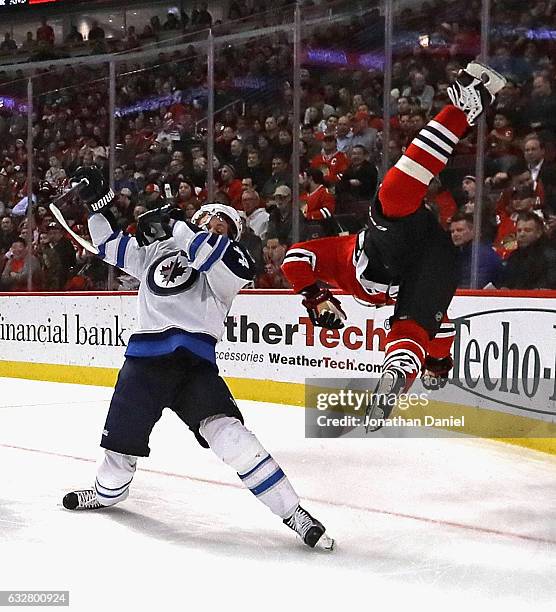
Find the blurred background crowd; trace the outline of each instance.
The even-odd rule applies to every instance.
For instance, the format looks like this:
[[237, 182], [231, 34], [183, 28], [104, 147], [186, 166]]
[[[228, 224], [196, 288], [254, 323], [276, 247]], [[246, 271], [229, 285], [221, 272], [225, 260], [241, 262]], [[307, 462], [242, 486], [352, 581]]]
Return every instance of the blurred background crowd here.
[[[462, 2], [444, 0], [395, 2], [393, 37], [386, 48], [384, 3], [300, 1], [302, 19], [299, 74], [294, 75], [293, 1], [214, 0], [210, 3], [183, 3], [160, 16], [161, 8], [140, 27], [130, 25], [114, 32], [98, 17], [89, 22], [84, 34], [69, 17], [63, 38], [45, 17], [21, 40], [8, 30], [0, 47], [0, 291], [134, 289], [137, 282], [123, 274], [110, 275], [103, 264], [72, 241], [50, 215], [47, 202], [66, 188], [68, 179], [78, 166], [101, 166], [117, 195], [112, 208], [122, 229], [133, 235], [138, 214], [168, 202], [182, 208], [188, 218], [209, 198], [240, 210], [246, 226], [242, 239], [257, 264], [256, 288], [288, 288], [279, 266], [291, 242], [358, 231], [366, 225], [368, 207], [387, 168], [393, 165], [422, 126], [449, 102], [446, 91], [459, 69], [481, 52], [481, 0]], [[462, 140], [446, 170], [431, 183], [426, 199], [460, 251], [461, 288], [556, 289], [556, 1], [490, 0], [488, 62], [509, 79], [487, 117], [482, 148], [475, 130]], [[215, 34], [214, 73], [215, 113], [207, 115], [207, 50], [197, 42], [206, 39], [207, 27]], [[75, 231], [88, 239], [83, 208], [70, 200], [63, 212]], [[299, 199], [293, 179], [292, 158], [295, 139], [299, 139]], [[114, 74], [110, 75], [106, 53], [119, 53]], [[33, 84], [31, 122], [27, 113], [28, 76]], [[385, 109], [385, 69], [391, 82], [388, 103]], [[208, 135], [212, 134], [214, 156], [209, 160]], [[300, 122], [296, 123], [294, 105], [299, 98]], [[32, 156], [32, 185], [27, 173]], [[472, 274], [473, 250], [477, 269]], [[110, 80], [114, 83], [110, 107]]]

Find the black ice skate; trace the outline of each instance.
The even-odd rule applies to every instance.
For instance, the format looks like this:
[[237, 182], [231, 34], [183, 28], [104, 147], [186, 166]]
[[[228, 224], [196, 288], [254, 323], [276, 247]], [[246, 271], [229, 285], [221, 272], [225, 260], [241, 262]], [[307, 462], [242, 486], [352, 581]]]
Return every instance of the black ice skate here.
[[297, 533], [303, 540], [306, 545], [312, 548], [317, 547], [332, 551], [336, 542], [325, 533], [325, 527], [319, 521], [315, 519], [304, 509], [299, 505], [289, 518], [283, 520], [283, 523]]
[[62, 501], [64, 508], [71, 510], [94, 510], [106, 507], [98, 502], [96, 491], [93, 489], [87, 489], [85, 490], [79, 490], [68, 493], [65, 495]]
[[385, 371], [379, 380], [365, 413], [365, 429], [366, 433], [378, 431], [382, 426], [381, 420], [388, 419], [395, 406], [398, 395], [404, 390], [407, 381], [405, 372], [397, 368], [393, 368]]
[[455, 83], [448, 88], [447, 92], [452, 104], [461, 110], [466, 114], [469, 125], [472, 126], [484, 111], [494, 100], [496, 95], [506, 85], [506, 79], [496, 71], [482, 63], [475, 61], [469, 63], [464, 70], [460, 70]]

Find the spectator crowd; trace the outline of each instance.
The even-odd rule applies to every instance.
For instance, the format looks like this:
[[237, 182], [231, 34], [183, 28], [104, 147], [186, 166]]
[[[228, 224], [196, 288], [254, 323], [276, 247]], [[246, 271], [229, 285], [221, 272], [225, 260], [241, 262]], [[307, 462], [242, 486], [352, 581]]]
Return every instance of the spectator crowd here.
[[[288, 288], [280, 266], [298, 224], [300, 240], [360, 231], [366, 223], [368, 207], [377, 190], [382, 163], [394, 164], [417, 132], [449, 101], [446, 91], [460, 68], [479, 54], [480, 3], [423, 2], [396, 14], [392, 72], [391, 117], [384, 118], [382, 67], [339, 66], [310, 59], [336, 50], [354, 58], [383, 47], [384, 25], [380, 12], [373, 8], [304, 31], [301, 77], [301, 125], [293, 125], [293, 46], [287, 34], [281, 31], [216, 48], [215, 68], [216, 118], [213, 175], [208, 176], [206, 106], [206, 52], [193, 44], [181, 51], [161, 52], [148, 62], [118, 62], [114, 213], [122, 229], [133, 235], [138, 215], [169, 201], [182, 209], [190, 219], [213, 191], [214, 200], [234, 207], [243, 215], [245, 228], [242, 239], [257, 264], [257, 288]], [[556, 2], [499, 0], [492, 4], [491, 64], [509, 79], [487, 119], [484, 184], [477, 190], [475, 171], [477, 144], [473, 131], [460, 142], [446, 170], [431, 183], [426, 199], [460, 252], [461, 287], [470, 287], [474, 235], [479, 232], [477, 286], [513, 289], [556, 289], [556, 104], [555, 42], [543, 32], [556, 30]], [[27, 212], [27, 117], [10, 109], [0, 109], [0, 285], [1, 291], [105, 289], [108, 281], [105, 266], [70, 240], [48, 213], [47, 201], [67, 186], [67, 180], [78, 166], [97, 164], [108, 177], [109, 137], [106, 65], [74, 64], [51, 70], [41, 69], [33, 72], [37, 101], [32, 132], [34, 177], [30, 216]], [[207, 4], [198, 6], [198, 15], [170, 14], [166, 23], [149, 24], [154, 34], [213, 23]], [[265, 25], [264, 3], [235, 1], [230, 4], [229, 21], [261, 13], [260, 25]], [[63, 212], [75, 231], [88, 238], [83, 209], [70, 200]], [[15, 100], [24, 98], [25, 81], [0, 72], [2, 91]], [[300, 200], [293, 202], [292, 165], [293, 140], [300, 137]], [[133, 280], [119, 274], [108, 289], [134, 288]], [[41, 36], [52, 47], [57, 47], [45, 19]], [[16, 51], [8, 36], [1, 51]], [[131, 50], [142, 43], [129, 43], [129, 31], [124, 42]], [[390, 137], [385, 143], [385, 120]], [[25, 64], [17, 77], [25, 77]]]

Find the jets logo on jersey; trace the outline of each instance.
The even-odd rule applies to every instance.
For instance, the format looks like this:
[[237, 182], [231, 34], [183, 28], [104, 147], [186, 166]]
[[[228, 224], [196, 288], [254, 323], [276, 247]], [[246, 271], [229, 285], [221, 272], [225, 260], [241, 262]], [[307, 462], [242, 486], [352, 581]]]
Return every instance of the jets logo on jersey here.
[[193, 285], [199, 276], [199, 272], [190, 267], [185, 251], [176, 251], [167, 253], [158, 259], [150, 266], [147, 276], [147, 282], [150, 290], [156, 295], [163, 296], [174, 295], [187, 290]]

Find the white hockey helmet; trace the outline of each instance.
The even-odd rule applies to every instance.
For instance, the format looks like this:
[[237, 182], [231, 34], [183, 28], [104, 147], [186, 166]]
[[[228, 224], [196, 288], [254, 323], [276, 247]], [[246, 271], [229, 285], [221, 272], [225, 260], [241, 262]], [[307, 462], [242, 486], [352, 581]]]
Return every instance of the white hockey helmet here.
[[220, 203], [209, 203], [202, 206], [191, 218], [190, 222], [207, 231], [211, 219], [215, 217], [219, 218], [227, 223], [229, 228], [227, 236], [233, 240], [239, 240], [242, 234], [243, 228], [243, 223], [238, 211], [231, 207]]

